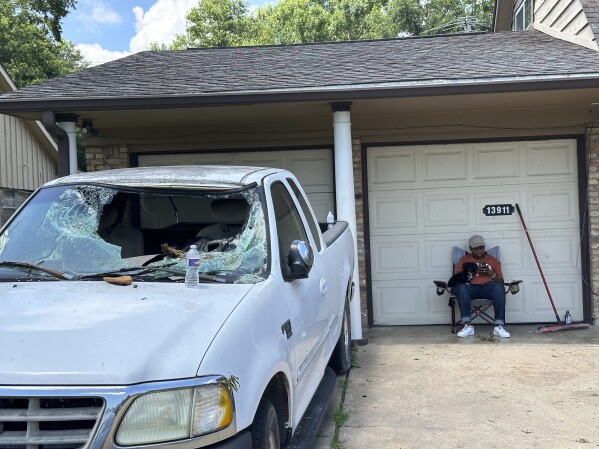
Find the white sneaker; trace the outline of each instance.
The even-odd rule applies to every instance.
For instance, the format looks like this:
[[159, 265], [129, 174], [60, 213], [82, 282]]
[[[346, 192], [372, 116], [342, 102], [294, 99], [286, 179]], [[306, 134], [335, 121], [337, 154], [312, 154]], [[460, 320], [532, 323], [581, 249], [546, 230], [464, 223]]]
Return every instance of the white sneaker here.
[[504, 325], [496, 325], [494, 328], [493, 335], [496, 336], [503, 338], [508, 338], [511, 336], [509, 332], [507, 332], [503, 326]]
[[473, 326], [471, 325], [465, 324], [463, 328], [457, 334], [458, 337], [466, 337], [475, 335], [475, 331]]

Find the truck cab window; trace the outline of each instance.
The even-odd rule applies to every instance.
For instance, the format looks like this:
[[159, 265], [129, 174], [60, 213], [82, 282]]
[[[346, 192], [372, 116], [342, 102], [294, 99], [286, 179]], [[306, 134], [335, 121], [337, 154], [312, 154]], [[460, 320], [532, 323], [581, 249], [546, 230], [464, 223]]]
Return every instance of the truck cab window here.
[[313, 237], [317, 248], [317, 252], [321, 251], [320, 235], [318, 231], [318, 226], [313, 214], [312, 213], [304, 196], [296, 184], [292, 179], [288, 178], [287, 180], [291, 188], [296, 196], [301, 207], [308, 224]]
[[301, 240], [308, 242], [307, 234], [302, 222], [301, 217], [289, 193], [284, 185], [279, 182], [272, 184], [271, 191], [277, 229], [278, 241], [281, 263], [284, 265], [291, 243], [295, 240]]

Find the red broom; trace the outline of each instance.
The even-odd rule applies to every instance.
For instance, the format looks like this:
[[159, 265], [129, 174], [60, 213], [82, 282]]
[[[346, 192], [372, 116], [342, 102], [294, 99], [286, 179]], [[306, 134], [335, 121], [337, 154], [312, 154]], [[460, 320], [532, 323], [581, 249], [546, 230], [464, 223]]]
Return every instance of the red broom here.
[[589, 327], [589, 324], [584, 322], [567, 324], [562, 323], [554, 303], [545, 278], [543, 273], [530, 236], [518, 204], [515, 204], [515, 206], [526, 234], [528, 240], [535, 260], [554, 312], [558, 324], [552, 325], [540, 326], [538, 329], [538, 333], [556, 332], [557, 331], [572, 330], [585, 329]]

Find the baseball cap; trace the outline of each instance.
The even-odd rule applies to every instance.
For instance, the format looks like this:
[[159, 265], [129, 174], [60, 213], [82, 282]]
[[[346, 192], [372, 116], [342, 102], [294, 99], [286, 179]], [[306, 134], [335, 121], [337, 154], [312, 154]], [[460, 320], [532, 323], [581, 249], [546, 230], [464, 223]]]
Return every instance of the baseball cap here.
[[469, 243], [469, 247], [474, 248], [482, 246], [485, 246], [485, 242], [482, 236], [478, 235], [473, 235], [469, 240], [468, 245]]

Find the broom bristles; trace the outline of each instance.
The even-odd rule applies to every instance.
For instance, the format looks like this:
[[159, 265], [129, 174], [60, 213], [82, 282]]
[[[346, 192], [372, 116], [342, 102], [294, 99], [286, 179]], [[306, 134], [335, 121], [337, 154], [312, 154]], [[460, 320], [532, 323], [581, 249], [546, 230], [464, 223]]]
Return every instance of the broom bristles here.
[[589, 328], [589, 323], [572, 323], [570, 324], [560, 324], [544, 326], [539, 327], [537, 332], [540, 333], [557, 332], [561, 331], [585, 329]]

